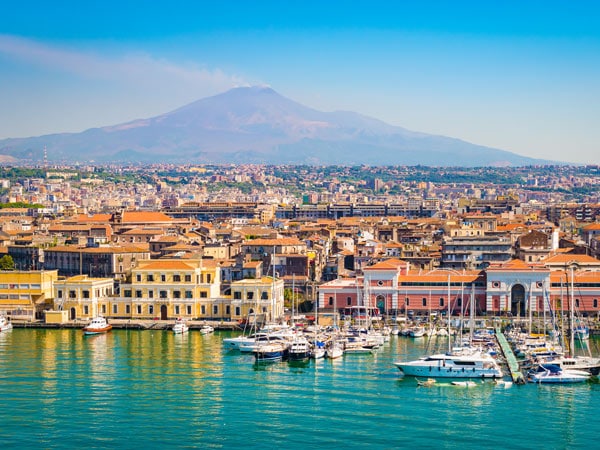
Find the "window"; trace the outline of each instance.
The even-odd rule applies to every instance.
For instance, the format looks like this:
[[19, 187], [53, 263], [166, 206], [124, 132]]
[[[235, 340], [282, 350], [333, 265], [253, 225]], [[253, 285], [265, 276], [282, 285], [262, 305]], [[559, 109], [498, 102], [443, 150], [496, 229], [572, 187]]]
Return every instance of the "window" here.
[[262, 310], [263, 313], [266, 313], [267, 311], [267, 307], [263, 307]]
[[148, 305], [148, 314], [153, 314], [154, 312], [154, 306], [152, 305]]
[[137, 314], [142, 314], [142, 305], [137, 305]]
[[142, 277], [141, 274], [137, 274], [136, 276], [136, 280], [137, 282], [141, 282], [142, 281]]
[[185, 275], [185, 279], [184, 277], [186, 283], [190, 283], [191, 281], [191, 277], [192, 279], [191, 275]]
[[211, 283], [212, 277], [212, 275], [211, 274], [207, 274], [207, 283]]
[[268, 294], [268, 292], [267, 291], [263, 291], [261, 294], [261, 299], [263, 300], [267, 300], [269, 299]]
[[351, 297], [347, 297], [347, 306], [351, 306], [352, 304], [352, 299]]
[[377, 283], [378, 286], [383, 286], [384, 283], [383, 280], [378, 280]]
[[229, 316], [231, 314], [230, 309], [230, 305], [226, 305], [226, 315]]
[[173, 281], [176, 282], [180, 282], [181, 280], [181, 276], [177, 274], [175, 275], [173, 275]]
[[101, 308], [102, 312], [102, 314], [106, 314], [106, 311], [107, 309], [105, 304], [103, 304]]
[[206, 291], [201, 291], [200, 294], [200, 298], [207, 298], [208, 296]]
[[118, 306], [117, 304], [113, 304], [113, 314], [117, 314], [118, 312]]
[[240, 308], [239, 306], [236, 306], [235, 310], [235, 314], [236, 316], [240, 316], [241, 313]]
[[62, 298], [63, 296], [63, 292], [62, 290], [58, 290], [57, 296], [59, 297], [57, 298]]
[[426, 307], [427, 305], [427, 298], [422, 298], [422, 306]]
[[193, 297], [192, 291], [190, 290], [186, 290], [185, 293], [185, 298], [188, 299], [192, 299]]
[[241, 293], [240, 291], [234, 291], [234, 299], [238, 300], [242, 298]]
[[167, 297], [167, 291], [163, 290], [161, 290], [160, 292], [159, 290], [159, 295], [161, 299], [166, 299]]
[[181, 292], [179, 291], [173, 291], [173, 297], [177, 299], [181, 298]]
[[579, 299], [575, 299], [575, 307], [579, 307]]
[[72, 299], [76, 298], [76, 291], [72, 290], [70, 290], [69, 293], [69, 298], [73, 298]]
[[596, 308], [598, 307], [598, 301], [597, 299], [593, 299], [593, 307]]
[[82, 291], [83, 297], [83, 298], [88, 299], [90, 298], [90, 295], [88, 290], [84, 290]]
[[153, 274], [148, 274], [147, 276], [147, 280], [148, 282], [152, 282], [154, 281], [154, 277]]
[[125, 308], [125, 310], [126, 314], [130, 314], [131, 310], [130, 305], [126, 305]]
[[154, 298], [154, 291], [152, 290], [151, 289], [148, 293], [148, 297], [150, 298]]
[[206, 307], [205, 305], [201, 305], [201, 314], [204, 315], [206, 314]]
[[132, 291], [130, 290], [124, 290], [124, 297], [129, 297], [130, 299]]
[[192, 314], [192, 307], [191, 305], [187, 305], [186, 310], [187, 308], [187, 314], [190, 315]]
[[217, 315], [218, 313], [218, 305], [213, 305], [213, 315]]
[[253, 292], [249, 291], [251, 292], [247, 292], [247, 300], [252, 300], [253, 298]]
[[134, 291], [136, 292], [136, 298], [141, 298], [142, 296], [142, 290], [138, 290]]
[[180, 305], [176, 305], [174, 306], [175, 314], [175, 315], [179, 315], [180, 313]]
[[84, 309], [84, 315], [88, 315], [89, 313], [89, 307], [88, 305], [84, 305], [83, 311]]
[[333, 305], [333, 298], [331, 295], [328, 299], [328, 303], [329, 305]]
[[439, 306], [442, 307], [444, 306], [444, 298], [440, 298], [439, 301]]
[[161, 278], [161, 282], [166, 282], [166, 276], [165, 274], [161, 274], [160, 276]]
[[410, 305], [410, 300], [407, 296], [405, 299], [405, 305], [408, 306]]

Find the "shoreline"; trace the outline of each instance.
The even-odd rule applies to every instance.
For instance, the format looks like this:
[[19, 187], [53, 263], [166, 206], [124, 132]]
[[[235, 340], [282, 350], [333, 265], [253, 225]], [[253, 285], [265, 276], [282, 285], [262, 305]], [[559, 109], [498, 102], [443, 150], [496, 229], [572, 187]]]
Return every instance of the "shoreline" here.
[[[113, 327], [113, 329], [155, 330], [171, 330], [174, 324], [176, 319], [168, 320], [147, 320], [125, 319], [110, 319], [109, 322]], [[82, 329], [90, 320], [76, 320], [58, 324], [46, 323], [42, 321], [23, 321], [13, 320], [11, 322], [14, 328], [60, 329]], [[204, 320], [198, 321], [191, 320], [186, 322], [190, 330], [198, 330], [206, 325], [212, 326], [215, 330], [230, 331], [241, 330], [236, 322], [212, 321], [208, 321]]]

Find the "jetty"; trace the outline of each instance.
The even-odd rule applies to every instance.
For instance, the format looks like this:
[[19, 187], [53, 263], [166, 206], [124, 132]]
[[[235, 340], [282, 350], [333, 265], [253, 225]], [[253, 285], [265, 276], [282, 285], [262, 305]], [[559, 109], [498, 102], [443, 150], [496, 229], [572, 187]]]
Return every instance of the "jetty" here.
[[[167, 320], [115, 319], [110, 319], [109, 322], [113, 327], [113, 329], [148, 330], [170, 330], [175, 323], [175, 319]], [[14, 328], [66, 329], [77, 329], [82, 328], [90, 321], [87, 319], [76, 319], [61, 323], [47, 323], [43, 321], [23, 321], [15, 320], [11, 321]], [[198, 330], [207, 325], [212, 327], [216, 330], [240, 330], [238, 322], [201, 320], [190, 320], [186, 322], [190, 330]]]
[[525, 384], [525, 378], [519, 369], [519, 365], [510, 345], [502, 332], [500, 328], [496, 328], [496, 333], [497, 341], [500, 346], [502, 352], [507, 363], [510, 373], [512, 379], [515, 384]]

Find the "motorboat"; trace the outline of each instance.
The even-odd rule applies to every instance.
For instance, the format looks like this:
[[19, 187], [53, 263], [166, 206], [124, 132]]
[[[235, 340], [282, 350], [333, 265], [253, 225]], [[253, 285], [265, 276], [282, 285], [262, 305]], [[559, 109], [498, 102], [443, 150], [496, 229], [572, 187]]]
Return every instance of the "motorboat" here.
[[255, 362], [272, 362], [281, 361], [288, 358], [289, 352], [289, 344], [282, 342], [269, 342], [259, 346], [258, 348], [253, 351], [255, 358]]
[[589, 356], [577, 355], [575, 356], [561, 356], [554, 358], [547, 359], [541, 362], [556, 365], [563, 369], [586, 371], [593, 375], [598, 376], [600, 373], [600, 358]]
[[451, 385], [456, 386], [467, 387], [471, 387], [478, 386], [476, 385], [478, 384], [473, 381], [468, 380], [466, 381], [453, 381], [452, 380]]
[[172, 329], [173, 333], [176, 334], [182, 334], [188, 332], [189, 328], [189, 327], [184, 319], [180, 318], [178, 318], [175, 323]]
[[416, 360], [403, 362], [395, 362], [394, 365], [405, 375], [419, 377], [446, 378], [502, 378], [503, 374], [500, 366], [496, 360], [486, 353], [478, 351], [463, 351], [441, 354], [436, 354], [422, 357]]
[[0, 315], [0, 332], [3, 331], [7, 331], [12, 329], [13, 328], [12, 324], [9, 319], [5, 316], [4, 315]]
[[204, 335], [210, 334], [214, 332], [214, 327], [207, 325], [205, 325], [200, 328], [200, 332], [203, 336]]
[[112, 325], [107, 322], [106, 318], [100, 316], [92, 318], [89, 324], [85, 326], [82, 330], [85, 335], [92, 335], [106, 333], [112, 330]]
[[297, 336], [291, 341], [289, 349], [289, 359], [298, 361], [299, 360], [307, 360], [311, 355], [311, 347], [309, 341], [303, 336]]
[[575, 383], [587, 381], [591, 376], [589, 372], [571, 369], [561, 369], [558, 365], [552, 364], [541, 364], [528, 373], [528, 377], [531, 382], [540, 384], [545, 383], [559, 384], [566, 383]]
[[326, 357], [330, 359], [335, 359], [341, 357], [344, 353], [344, 349], [341, 343], [335, 342], [333, 342], [326, 350]]

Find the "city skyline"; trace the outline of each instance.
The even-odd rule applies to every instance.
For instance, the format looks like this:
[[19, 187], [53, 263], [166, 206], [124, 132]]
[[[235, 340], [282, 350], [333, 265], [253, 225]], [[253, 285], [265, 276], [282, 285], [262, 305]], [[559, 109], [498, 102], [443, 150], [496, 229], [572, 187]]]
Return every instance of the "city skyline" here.
[[0, 139], [80, 131], [160, 114], [235, 86], [268, 85], [292, 99], [324, 111], [351, 110], [412, 130], [444, 135], [533, 157], [578, 163], [596, 163], [600, 133], [593, 120], [599, 116], [600, 34], [598, 24], [598, 6], [588, 1], [566, 6], [562, 2], [495, 3], [482, 5], [477, 2], [353, 3], [350, 7], [341, 2], [300, 2], [282, 6], [274, 2], [221, 4], [188, 2], [145, 4], [141, 2], [116, 3], [111, 1], [79, 11], [72, 1], [49, 5], [39, 2], [7, 7], [0, 37], [0, 96], [4, 101], [0, 113]]

